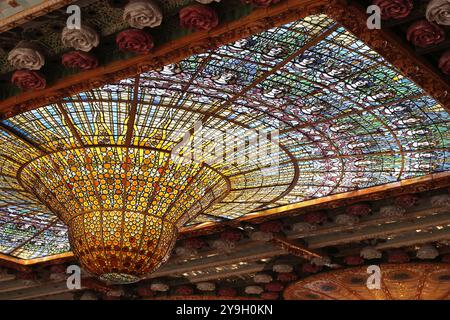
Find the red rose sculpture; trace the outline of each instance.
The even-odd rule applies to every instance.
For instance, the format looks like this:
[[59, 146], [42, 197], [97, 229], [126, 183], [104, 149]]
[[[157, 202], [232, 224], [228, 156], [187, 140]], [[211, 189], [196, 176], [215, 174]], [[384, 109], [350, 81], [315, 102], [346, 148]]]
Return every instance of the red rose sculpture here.
[[364, 263], [364, 259], [362, 257], [355, 255], [353, 256], [348, 256], [344, 258], [344, 263], [350, 266], [355, 266], [360, 265]]
[[382, 19], [399, 19], [407, 17], [410, 13], [413, 7], [413, 0], [374, 0], [372, 4], [379, 6], [381, 10]]
[[316, 211], [318, 212], [311, 212], [304, 215], [303, 218], [304, 221], [311, 224], [319, 224], [323, 223], [327, 221], [327, 217], [326, 213], [321, 211]]
[[283, 291], [284, 287], [285, 286], [281, 283], [279, 282], [271, 282], [265, 285], [265, 290], [269, 292], [279, 292]]
[[98, 66], [98, 62], [97, 58], [93, 55], [86, 52], [78, 51], [72, 51], [67, 53], [63, 54], [62, 59], [62, 64], [67, 68], [72, 68], [84, 70], [88, 70], [96, 68]]
[[409, 262], [410, 259], [408, 254], [402, 250], [393, 250], [388, 253], [388, 262], [391, 263], [405, 263]]
[[153, 297], [155, 294], [155, 292], [151, 290], [149, 286], [140, 286], [137, 290], [138, 295], [142, 297]]
[[24, 90], [43, 90], [46, 86], [46, 81], [44, 77], [36, 71], [28, 70], [18, 70], [13, 73], [11, 80], [12, 84]]
[[415, 196], [411, 194], [405, 194], [395, 198], [395, 204], [398, 206], [405, 208], [409, 208], [413, 206], [417, 203], [418, 197]]
[[221, 296], [229, 297], [233, 297], [237, 295], [237, 290], [233, 288], [222, 288], [218, 290], [218, 295]]
[[289, 273], [279, 273], [277, 276], [277, 280], [283, 282], [289, 282], [297, 280], [297, 278], [298, 278], [296, 274], [291, 272], [287, 272]]
[[261, 223], [259, 226], [259, 230], [263, 232], [276, 233], [278, 233], [282, 231], [283, 229], [283, 224], [279, 221], [269, 221], [267, 222]]
[[356, 205], [352, 205], [346, 208], [346, 213], [349, 215], [361, 217], [370, 214], [371, 210], [370, 206], [366, 204], [354, 204]]
[[187, 238], [189, 239], [185, 239], [183, 243], [186, 248], [198, 250], [201, 249], [206, 246], [206, 242], [203, 239], [199, 238]]
[[222, 240], [228, 241], [231, 242], [236, 242], [242, 239], [242, 233], [237, 230], [227, 230], [223, 232], [222, 232], [220, 236]]
[[180, 295], [185, 295], [183, 296], [192, 295], [194, 291], [191, 286], [180, 286], [175, 289], [175, 294]]
[[153, 49], [154, 45], [153, 39], [151, 35], [146, 32], [142, 30], [134, 29], [130, 29], [120, 32], [116, 37], [116, 43], [121, 51], [131, 52], [139, 54], [145, 54], [149, 52]]
[[[450, 75], [450, 50], [448, 50], [442, 55], [439, 61], [439, 67], [444, 74]], [[449, 188], [449, 192], [450, 194], [450, 190]]]
[[282, 0], [242, 0], [243, 3], [248, 4], [253, 4], [260, 7], [267, 7], [274, 4], [278, 3]]
[[261, 292], [260, 298], [266, 300], [277, 300], [279, 297], [279, 293], [275, 292], [263, 292], [262, 294]]
[[447, 255], [442, 256], [442, 262], [446, 263], [450, 263], [450, 254], [445, 254]]
[[50, 268], [50, 272], [53, 273], [66, 273], [66, 269], [67, 269], [65, 265], [59, 264], [57, 265], [52, 265]]
[[306, 263], [302, 265], [302, 272], [305, 273], [316, 273], [320, 271], [321, 271], [322, 267], [320, 266], [315, 265], [310, 263]]
[[411, 42], [416, 46], [421, 47], [425, 47], [443, 42], [445, 39], [445, 33], [442, 27], [434, 23], [432, 23], [424, 19], [414, 23], [408, 28], [407, 33], [407, 40]]
[[181, 27], [190, 29], [198, 31], [207, 31], [212, 29], [218, 25], [219, 21], [216, 11], [210, 7], [203, 5], [199, 4], [195, 4], [184, 8], [180, 10], [179, 14], [180, 22]]

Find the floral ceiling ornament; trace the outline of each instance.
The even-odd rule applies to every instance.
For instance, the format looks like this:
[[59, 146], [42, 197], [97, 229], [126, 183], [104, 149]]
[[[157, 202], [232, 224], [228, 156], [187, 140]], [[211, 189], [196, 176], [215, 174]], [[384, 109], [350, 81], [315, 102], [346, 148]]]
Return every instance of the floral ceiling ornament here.
[[450, 196], [448, 195], [437, 195], [432, 197], [431, 197], [430, 201], [431, 205], [433, 208], [438, 207], [450, 207]]
[[384, 217], [401, 217], [405, 215], [406, 209], [396, 205], [390, 205], [388, 206], [384, 206], [380, 208], [380, 215]]
[[302, 265], [302, 269], [301, 269], [303, 273], [316, 273], [320, 271], [321, 271], [322, 267], [311, 263], [306, 263]]
[[296, 232], [302, 232], [300, 233], [312, 231], [317, 229], [318, 228], [314, 225], [306, 222], [298, 222], [292, 225], [292, 230]]
[[348, 256], [344, 258], [344, 263], [347, 265], [351, 266], [355, 266], [360, 265], [364, 263], [364, 259], [361, 256], [357, 255], [351, 255], [353, 256]]
[[154, 1], [150, 0], [131, 0], [124, 8], [123, 16], [123, 20], [127, 22], [132, 28], [142, 29], [146, 27], [150, 27], [153, 28], [158, 26], [162, 23], [163, 17], [162, 11], [158, 5]]
[[395, 198], [395, 204], [403, 208], [410, 208], [417, 204], [418, 198], [418, 197], [412, 194], [404, 194], [406, 195], [402, 195]]
[[275, 281], [270, 283], [269, 283], [265, 285], [265, 287], [266, 291], [271, 292], [279, 292], [283, 291], [284, 287], [284, 286], [281, 282]]
[[262, 287], [258, 286], [247, 286], [245, 289], [245, 293], [248, 294], [254, 294], [258, 295], [262, 293], [265, 290]]
[[287, 264], [275, 264], [273, 267], [273, 271], [277, 273], [288, 273], [293, 271], [293, 267], [291, 265]]
[[437, 23], [437, 24], [450, 26], [450, 0], [432, 0], [428, 3], [426, 11], [426, 17], [428, 21]]
[[180, 23], [181, 27], [197, 31], [208, 31], [216, 27], [219, 23], [219, 19], [217, 14], [215, 10], [208, 6], [200, 4], [194, 4], [181, 9], [179, 13]]
[[159, 292], [164, 292], [168, 291], [170, 287], [166, 284], [161, 282], [155, 282], [151, 284], [150, 288], [152, 291]]
[[243, 3], [247, 4], [251, 4], [262, 7], [267, 7], [278, 3], [282, 1], [280, 0], [242, 0]]
[[88, 70], [96, 68], [98, 66], [98, 62], [97, 58], [93, 55], [89, 53], [81, 51], [72, 51], [63, 54], [61, 62], [67, 68], [71, 68], [84, 70]]
[[250, 234], [249, 236], [251, 240], [256, 241], [260, 241], [267, 242], [272, 240], [273, 238], [273, 233], [270, 232], [256, 231], [251, 233]]
[[439, 252], [438, 251], [434, 246], [427, 244], [422, 246], [417, 250], [416, 257], [422, 260], [429, 259], [434, 259], [439, 256]]
[[185, 285], [184, 285], [177, 287], [175, 290], [175, 294], [180, 295], [186, 296], [188, 295], [192, 295], [194, 292], [193, 288], [191, 286]]
[[399, 19], [406, 18], [410, 14], [413, 7], [413, 0], [375, 0], [371, 3], [380, 7], [382, 19], [386, 20], [393, 19]]
[[444, 74], [449, 75], [450, 75], [450, 50], [448, 50], [440, 57], [439, 62], [439, 67]]
[[130, 29], [120, 32], [116, 37], [116, 43], [118, 47], [121, 51], [137, 53], [138, 54], [144, 54], [148, 53], [153, 49], [154, 45], [153, 39], [151, 35], [146, 32], [142, 30], [134, 29]]
[[43, 54], [39, 50], [36, 45], [30, 42], [25, 41], [21, 41], [16, 47], [9, 52], [7, 60], [15, 69], [40, 70], [45, 63], [45, 58]]
[[271, 275], [267, 274], [256, 274], [253, 279], [255, 283], [270, 283], [273, 279], [273, 277]]
[[404, 251], [401, 249], [395, 249], [388, 252], [388, 262], [391, 263], [406, 263], [410, 261], [409, 255]]
[[360, 256], [365, 259], [369, 260], [376, 259], [380, 259], [382, 256], [382, 252], [371, 246], [367, 246], [369, 247], [364, 247], [360, 252]]
[[86, 25], [81, 25], [81, 29], [70, 29], [66, 27], [62, 30], [61, 40], [64, 46], [67, 47], [86, 52], [88, 52], [99, 45], [99, 36], [97, 32], [92, 28]]
[[310, 212], [305, 214], [303, 218], [304, 221], [311, 224], [321, 224], [327, 221], [327, 216], [325, 212], [321, 211], [317, 211], [315, 212]]
[[237, 290], [234, 288], [229, 287], [227, 288], [220, 288], [217, 293], [220, 296], [224, 296], [233, 297], [237, 295]]
[[199, 282], [201, 283], [197, 283], [196, 286], [198, 290], [203, 291], [210, 292], [215, 290], [216, 288], [216, 287], [215, 283], [209, 282]]
[[369, 215], [371, 213], [371, 209], [369, 205], [361, 203], [362, 204], [355, 204], [350, 206], [346, 208], [346, 212], [348, 215], [361, 217]]
[[359, 218], [356, 216], [352, 216], [345, 214], [341, 214], [336, 216], [335, 221], [336, 224], [343, 225], [351, 226], [356, 224], [359, 222]]
[[408, 28], [407, 33], [407, 40], [411, 42], [416, 46], [421, 47], [426, 47], [432, 45], [439, 44], [445, 40], [445, 31], [438, 25], [429, 21], [425, 20], [420, 20], [414, 23]]
[[11, 78], [11, 83], [25, 91], [32, 90], [43, 90], [46, 86], [46, 81], [44, 77], [39, 73], [35, 71], [31, 70], [19, 70], [14, 72]]
[[318, 266], [325, 266], [331, 264], [331, 260], [330, 258], [326, 256], [321, 256], [323, 257], [315, 257], [311, 260], [311, 264]]

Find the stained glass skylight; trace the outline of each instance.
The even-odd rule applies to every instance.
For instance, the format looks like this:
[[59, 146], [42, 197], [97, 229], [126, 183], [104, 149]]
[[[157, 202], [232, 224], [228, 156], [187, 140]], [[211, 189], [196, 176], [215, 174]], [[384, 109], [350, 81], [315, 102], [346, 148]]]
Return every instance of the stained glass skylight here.
[[[66, 228], [49, 208], [24, 188], [28, 182], [24, 171], [34, 159], [84, 147], [100, 152], [110, 146], [122, 146], [168, 153], [176, 151], [187, 156], [191, 150], [198, 151], [198, 160], [206, 162], [230, 182], [230, 191], [224, 199], [185, 225], [191, 225], [209, 221], [227, 221], [255, 211], [370, 187], [449, 170], [450, 116], [436, 100], [402, 75], [379, 55], [325, 15], [316, 15], [300, 20], [221, 47], [216, 50], [192, 56], [172, 65], [66, 98], [60, 103], [43, 107], [14, 116], [1, 122], [0, 141], [1, 180], [0, 189], [0, 252], [25, 260], [69, 251]], [[218, 153], [204, 150], [218, 150], [231, 157], [210, 157]], [[261, 145], [270, 147], [271, 154], [259, 153]], [[236, 140], [242, 140], [244, 147], [236, 145]], [[249, 142], [258, 140], [258, 146]]]

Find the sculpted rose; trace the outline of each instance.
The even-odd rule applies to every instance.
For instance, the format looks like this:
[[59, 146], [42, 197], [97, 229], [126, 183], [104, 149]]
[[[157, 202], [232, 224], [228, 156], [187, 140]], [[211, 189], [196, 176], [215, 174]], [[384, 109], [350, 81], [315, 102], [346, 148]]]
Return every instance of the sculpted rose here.
[[124, 8], [123, 18], [131, 27], [141, 29], [145, 27], [156, 27], [160, 25], [163, 19], [163, 15], [158, 5], [154, 2], [150, 0], [131, 0]]
[[42, 53], [38, 50], [32, 47], [34, 46], [26, 42], [20, 42], [16, 47], [9, 52], [7, 60], [15, 69], [40, 70], [45, 63], [45, 59]]
[[46, 82], [45, 78], [35, 71], [27, 70], [18, 70], [13, 73], [11, 80], [12, 83], [18, 87], [24, 90], [43, 90], [46, 86]]
[[98, 46], [99, 42], [99, 36], [95, 30], [90, 27], [82, 25], [80, 29], [70, 29], [66, 27], [62, 30], [61, 40], [64, 46], [67, 47], [72, 48], [86, 52], [90, 51], [93, 48]]
[[413, 0], [374, 0], [372, 4], [379, 6], [381, 10], [382, 19], [399, 19], [407, 17], [410, 13], [413, 7]]
[[426, 11], [426, 17], [430, 22], [434, 22], [441, 25], [445, 25], [449, 26], [450, 24], [450, 0], [433, 0], [428, 3]]
[[415, 45], [421, 47], [425, 47], [443, 42], [445, 39], [445, 33], [443, 29], [439, 26], [426, 20], [421, 20], [414, 23], [408, 28], [407, 33], [407, 40], [412, 42]]
[[439, 61], [439, 68], [441, 69], [444, 74], [450, 75], [450, 50], [448, 50], [442, 55]]
[[73, 51], [63, 54], [62, 59], [62, 63], [65, 67], [70, 68], [74, 68], [83, 70], [87, 70], [96, 68], [98, 65], [98, 61], [96, 57], [94, 55], [87, 53], [79, 51]]
[[192, 29], [198, 31], [207, 31], [217, 26], [219, 22], [217, 14], [214, 9], [204, 5], [199, 4], [195, 4], [184, 8], [180, 10], [179, 14], [180, 22], [180, 26], [184, 28]]
[[141, 30], [135, 29], [128, 29], [130, 30], [125, 30], [119, 33], [116, 38], [116, 44], [118, 45], [119, 49], [123, 51], [132, 52], [140, 54], [144, 54], [150, 52], [154, 45], [153, 39], [152, 39], [151, 35]]

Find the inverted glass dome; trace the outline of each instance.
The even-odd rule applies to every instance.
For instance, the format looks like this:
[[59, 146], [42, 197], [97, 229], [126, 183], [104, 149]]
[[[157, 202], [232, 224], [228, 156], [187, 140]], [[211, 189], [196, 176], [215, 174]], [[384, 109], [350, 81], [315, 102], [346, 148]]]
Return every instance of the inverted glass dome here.
[[[169, 218], [168, 212], [176, 212], [176, 230], [205, 222], [223, 222], [265, 209], [427, 175], [449, 170], [449, 114], [431, 97], [349, 32], [324, 15], [306, 18], [221, 47], [216, 50], [189, 57], [175, 64], [63, 99], [60, 103], [45, 106], [16, 115], [1, 122], [0, 141], [1, 182], [0, 187], [0, 252], [23, 259], [43, 257], [70, 251], [66, 225], [73, 226], [70, 237], [75, 255], [90, 257], [89, 265], [93, 264], [94, 255], [117, 256], [122, 265], [130, 247], [138, 257], [142, 246], [133, 244], [137, 237], [124, 229], [138, 227], [140, 237], [146, 232], [145, 220]], [[109, 260], [112, 277], [125, 272]], [[194, 188], [189, 198], [182, 198], [181, 186]], [[109, 217], [105, 212], [114, 212], [112, 227], [107, 231]], [[111, 247], [101, 242], [96, 234], [111, 242]], [[165, 250], [155, 267], [168, 256]], [[166, 242], [171, 244], [176, 237], [173, 233]], [[89, 227], [83, 217], [91, 217]], [[76, 238], [80, 235], [86, 238], [79, 243]]]

